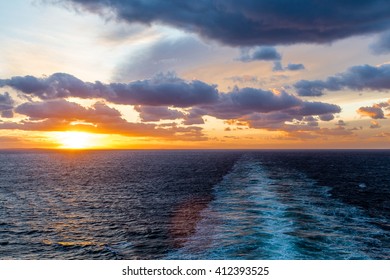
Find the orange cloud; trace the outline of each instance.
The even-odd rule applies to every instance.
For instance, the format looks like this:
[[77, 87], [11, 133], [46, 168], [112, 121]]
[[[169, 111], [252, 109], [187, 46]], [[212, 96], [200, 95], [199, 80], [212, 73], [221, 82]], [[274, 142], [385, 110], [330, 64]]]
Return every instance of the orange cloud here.
[[17, 107], [15, 111], [28, 117], [28, 118], [19, 122], [6, 122], [0, 123], [0, 129], [11, 129], [31, 131], [82, 131], [95, 133], [114, 134], [136, 137], [147, 137], [166, 138], [180, 140], [189, 140], [193, 141], [206, 140], [201, 128], [197, 127], [180, 127], [175, 124], [162, 128], [155, 124], [135, 123], [126, 121], [118, 110], [112, 108], [101, 102], [97, 102], [91, 108], [86, 108], [76, 103], [63, 100], [48, 100], [50, 101], [32, 102], [25, 103]]

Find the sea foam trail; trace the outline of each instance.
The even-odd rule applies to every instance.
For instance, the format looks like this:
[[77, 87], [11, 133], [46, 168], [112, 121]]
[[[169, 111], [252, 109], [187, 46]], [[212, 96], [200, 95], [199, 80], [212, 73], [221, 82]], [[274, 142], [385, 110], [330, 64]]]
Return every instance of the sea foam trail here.
[[[362, 210], [350, 205], [345, 204], [329, 195], [330, 188], [316, 185], [314, 181], [295, 171], [287, 170], [278, 170], [282, 175], [277, 179], [272, 179], [268, 171], [262, 166], [261, 161], [248, 154], [243, 156], [232, 169], [214, 189], [214, 199], [202, 213], [202, 218], [197, 226], [195, 234], [186, 240], [183, 247], [168, 254], [167, 259], [369, 259], [373, 257], [368, 253], [372, 244], [380, 242], [377, 237], [386, 233], [374, 226], [370, 218]], [[386, 247], [383, 252], [375, 251], [375, 255], [386, 259]]]
[[250, 258], [271, 259], [293, 259], [298, 257], [296, 253], [294, 236], [284, 234], [294, 230], [294, 225], [289, 218], [285, 217], [287, 206], [279, 200], [273, 181], [267, 177], [260, 164], [245, 155], [213, 190], [215, 198], [202, 213], [203, 219], [199, 222], [196, 233], [186, 242], [184, 247], [169, 255], [168, 258], [175, 258], [184, 259], [188, 258], [209, 259], [246, 259]]

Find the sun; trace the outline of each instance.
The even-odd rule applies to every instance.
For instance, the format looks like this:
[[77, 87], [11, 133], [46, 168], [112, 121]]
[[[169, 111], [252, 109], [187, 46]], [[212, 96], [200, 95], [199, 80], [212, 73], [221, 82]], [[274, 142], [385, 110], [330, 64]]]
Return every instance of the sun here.
[[86, 149], [93, 148], [97, 146], [98, 146], [97, 139], [97, 138], [94, 134], [83, 132], [78, 132], [73, 131], [69, 132], [59, 132], [55, 134], [56, 141], [60, 144], [59, 148], [64, 149]]

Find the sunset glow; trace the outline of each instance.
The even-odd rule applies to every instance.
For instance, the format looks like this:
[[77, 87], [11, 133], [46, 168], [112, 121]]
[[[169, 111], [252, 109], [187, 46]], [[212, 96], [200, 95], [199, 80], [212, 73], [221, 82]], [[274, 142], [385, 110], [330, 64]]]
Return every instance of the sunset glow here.
[[[378, 13], [375, 3], [353, 4], [357, 14], [364, 14], [357, 24], [350, 12], [351, 7], [344, 3], [325, 3], [323, 8], [318, 8], [318, 21], [312, 18], [314, 7], [309, 0], [298, 12], [290, 1], [270, 4], [266, 1], [242, 2], [223, 1], [220, 8], [213, 0], [203, 2], [196, 6], [179, 5], [174, 1], [166, 1], [160, 6], [153, 3], [136, 5], [131, 1], [87, 1], [81, 0], [51, 1], [32, 1], [16, 0], [0, 2], [0, 9], [8, 12], [2, 19], [0, 53], [0, 129], [0, 148], [125, 149], [143, 148], [198, 149], [237, 149], [356, 148], [390, 148], [390, 73], [390, 28], [385, 13]], [[211, 11], [202, 22], [197, 21], [199, 11]], [[55, 138], [49, 134], [59, 132]], [[321, 11], [330, 11], [325, 16]]]
[[55, 141], [60, 145], [59, 148], [62, 149], [88, 149], [95, 148], [100, 145], [99, 144], [99, 137], [93, 134], [82, 132], [59, 132], [54, 134], [54, 141]]
[[[255, 260], [284, 260], [288, 261], [327, 260], [389, 260], [390, 189], [390, 1], [246, 0], [0, 0], [0, 203], [0, 257], [13, 265], [4, 279], [15, 279], [15, 272], [26, 271], [26, 279], [42, 279], [42, 271], [52, 278], [60, 273], [63, 279], [82, 279], [81, 269], [96, 273], [83, 278], [107, 277], [100, 260], [163, 260], [165, 269], [147, 268], [124, 263], [124, 268], [112, 272], [113, 277], [164, 276], [175, 275], [177, 260], [208, 260], [207, 269], [183, 269], [183, 278], [231, 275], [241, 278], [279, 274], [276, 266], [256, 266]], [[86, 266], [71, 269], [63, 265], [50, 270], [24, 269], [16, 260], [80, 260], [99, 259], [97, 270]], [[303, 264], [296, 277], [312, 279], [315, 271], [329, 271], [337, 275], [378, 278], [390, 274], [366, 265], [362, 271], [341, 264], [342, 273], [329, 267], [307, 270]], [[239, 261], [252, 260], [238, 267], [216, 266], [223, 260]], [[285, 268], [287, 278], [293, 275]]]

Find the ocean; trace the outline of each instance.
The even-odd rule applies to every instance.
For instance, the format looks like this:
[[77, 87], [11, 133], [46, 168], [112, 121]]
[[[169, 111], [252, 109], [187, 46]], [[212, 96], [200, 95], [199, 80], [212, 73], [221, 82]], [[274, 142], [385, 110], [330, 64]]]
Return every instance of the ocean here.
[[224, 260], [245, 259], [307, 260], [340, 259], [390, 259], [390, 150], [355, 150], [235, 151], [231, 150], [109, 151], [58, 151], [33, 150], [29, 151], [0, 151], [0, 259], [106, 259], [220, 259]]

